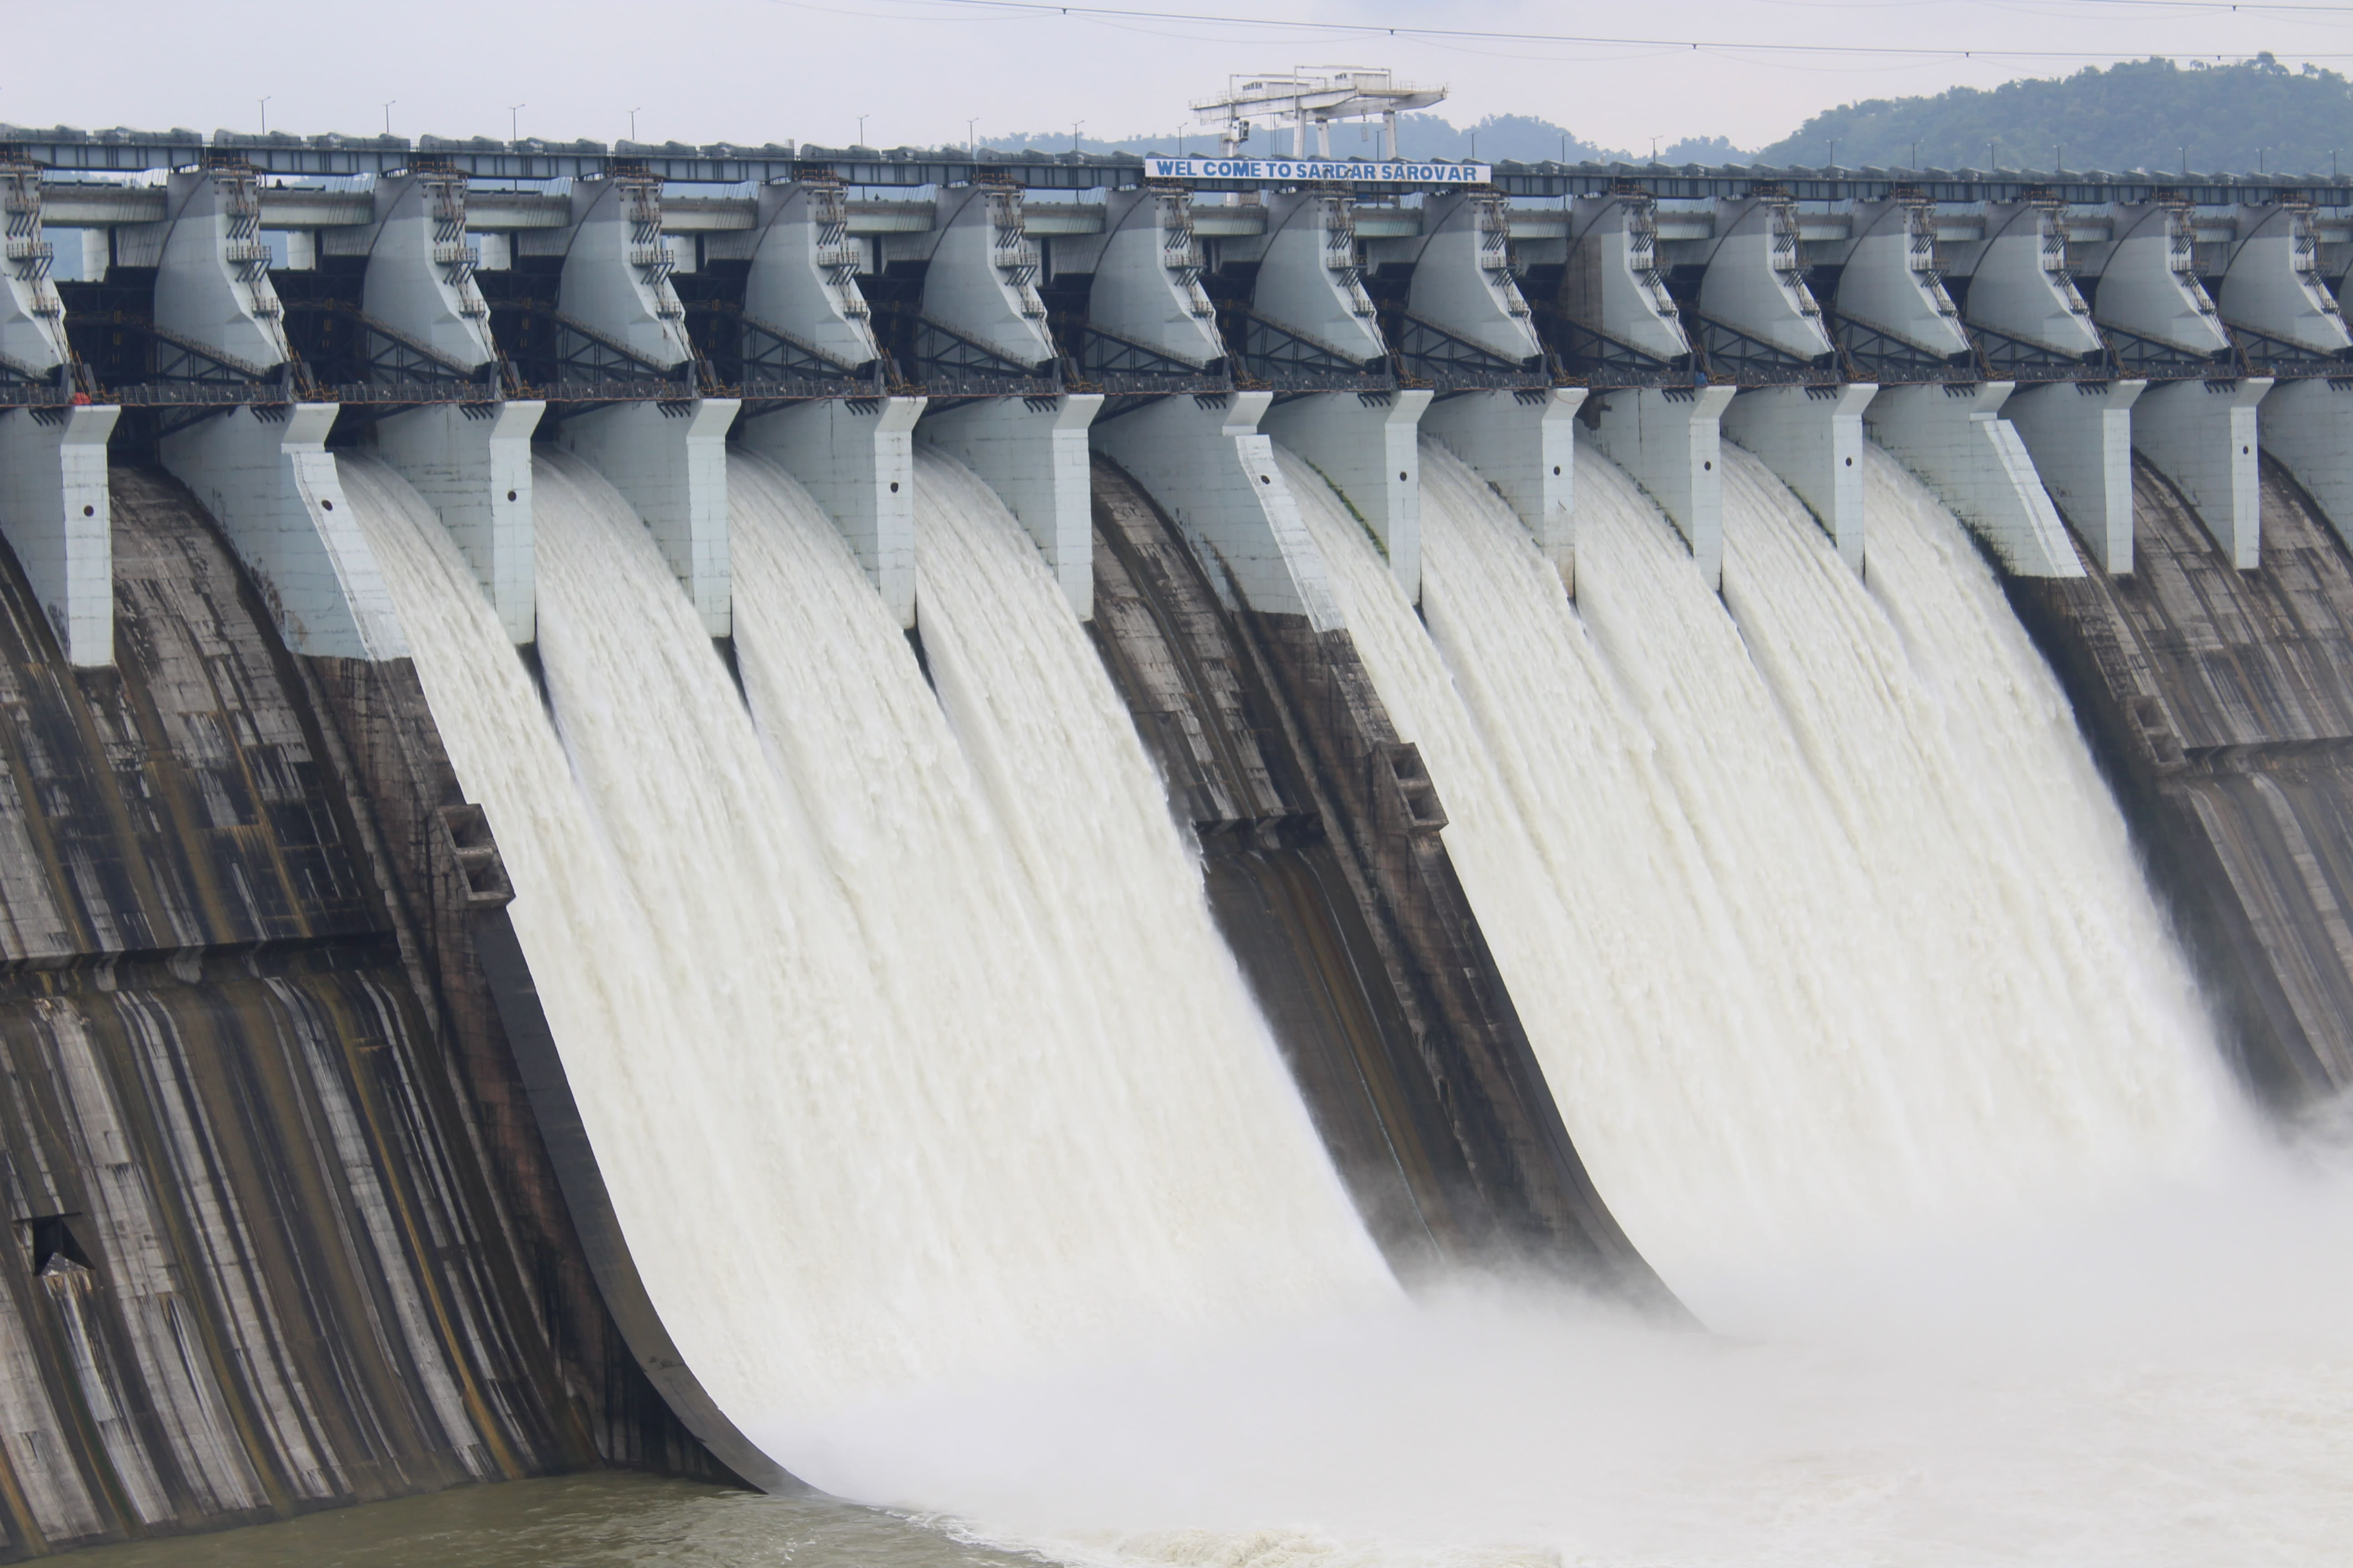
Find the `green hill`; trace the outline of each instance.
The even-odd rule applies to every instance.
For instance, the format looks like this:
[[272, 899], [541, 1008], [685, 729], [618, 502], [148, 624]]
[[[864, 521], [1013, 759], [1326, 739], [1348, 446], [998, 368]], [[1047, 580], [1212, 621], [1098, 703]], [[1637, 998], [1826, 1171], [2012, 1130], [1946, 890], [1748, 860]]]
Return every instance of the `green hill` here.
[[1843, 165], [2051, 168], [2055, 155], [2071, 170], [2180, 169], [2211, 172], [2329, 172], [2334, 157], [2353, 173], [2353, 81], [2309, 65], [2295, 72], [2266, 54], [2249, 63], [2207, 67], [2157, 58], [2084, 69], [2063, 79], [2015, 80], [1990, 89], [1958, 88], [1934, 96], [1863, 101], [1817, 113], [1789, 137], [1754, 154], [1755, 163], [1816, 167], [1834, 160]]
[[[2308, 64], [2294, 71], [2267, 54], [2242, 64], [2209, 66], [2154, 58], [2081, 70], [2065, 78], [2015, 80], [1989, 89], [1961, 88], [1931, 96], [1863, 101], [1816, 113], [1788, 138], [1750, 153], [1720, 138], [1680, 141], [1659, 149], [1669, 163], [1865, 165], [2049, 169], [2058, 158], [2071, 170], [2180, 169], [2207, 172], [2329, 173], [2334, 159], [2353, 175], [2353, 80]], [[1467, 157], [1537, 162], [1557, 158], [1647, 161], [1651, 150], [1608, 150], [1543, 117], [1496, 114], [1461, 128], [1435, 114], [1408, 114], [1400, 125], [1401, 150], [1407, 157]], [[1086, 151], [1175, 151], [1175, 136], [1165, 132], [1113, 142], [1085, 139]], [[987, 139], [1006, 150], [1071, 148], [1069, 133], [1042, 132]], [[1335, 128], [1335, 153], [1369, 155], [1376, 146], [1359, 127]], [[1262, 156], [1288, 153], [1288, 128], [1270, 125], [1254, 136], [1250, 150]], [[1215, 135], [1195, 128], [1185, 142], [1191, 153], [1212, 151]]]

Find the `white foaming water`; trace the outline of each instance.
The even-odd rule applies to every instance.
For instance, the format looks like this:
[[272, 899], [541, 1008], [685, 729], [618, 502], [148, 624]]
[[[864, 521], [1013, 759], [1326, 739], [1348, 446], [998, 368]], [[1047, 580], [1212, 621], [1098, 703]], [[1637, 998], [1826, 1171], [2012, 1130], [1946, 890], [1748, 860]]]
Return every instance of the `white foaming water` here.
[[[519, 890], [513, 915], [635, 1261], [685, 1361], [723, 1408], [776, 1459], [811, 1479], [889, 1492], [888, 1472], [833, 1475], [828, 1421], [911, 1387], [1006, 1373], [1050, 1356], [1282, 1321], [1394, 1294], [1212, 930], [1196, 873], [1168, 820], [1133, 734], [1121, 751], [1098, 732], [1104, 705], [1071, 692], [1075, 630], [1057, 599], [998, 570], [979, 658], [1018, 657], [1024, 613], [1048, 626], [1030, 639], [1057, 652], [972, 678], [1017, 722], [1039, 702], [1077, 707], [1096, 723], [1036, 720], [1037, 734], [1110, 754], [1016, 759], [1019, 770], [1075, 774], [1011, 831], [1033, 838], [1034, 861], [1013, 855], [902, 637], [830, 527], [790, 479], [757, 459], [734, 458], [738, 638], [768, 747], [642, 524], [592, 470], [555, 455], [535, 469], [541, 652], [563, 746], [458, 552], [414, 492], [377, 464], [347, 464], [460, 780], [487, 811]], [[1108, 891], [1050, 889], [1073, 928], [1042, 918], [1035, 877], [1102, 879]], [[944, 531], [998, 526], [967, 502]], [[1088, 818], [1056, 845], [1055, 811]]]
[[1883, 450], [1867, 451], [1870, 591], [1835, 564], [1831, 545], [1797, 499], [1750, 453], [1726, 448], [1727, 603], [1861, 861], [1883, 902], [1882, 922], [1918, 954], [1907, 1038], [1941, 1037], [1917, 1055], [1947, 1070], [1935, 1122], [1915, 1118], [1957, 1163], [1934, 1175], [1938, 1188], [1992, 1184], [1967, 1163], [1981, 1149], [2016, 1194], [2048, 1202], [2054, 1184], [2142, 1176], [2158, 1169], [2191, 1170], [2211, 1152], [2228, 1101], [2213, 1027], [2135, 859], [2124, 822], [2097, 773], [2063, 694], [1954, 516]]
[[[1100, 1564], [1725, 1567], [1869, 1562], [1958, 1568], [2336, 1562], [2353, 1510], [2340, 1475], [2353, 1454], [2353, 1334], [2337, 1306], [2353, 1284], [2353, 1188], [2341, 1171], [2296, 1171], [2241, 1143], [2188, 986], [2052, 685], [1950, 519], [1874, 464], [1876, 606], [1735, 453], [1734, 621], [1639, 490], [1592, 458], [1581, 478], [1580, 619], [1506, 510], [1445, 454], [1425, 451], [1425, 636], [1358, 527], [1303, 463], [1284, 462], [1383, 698], [1439, 781], [1453, 857], [1603, 1192], [1673, 1282], [1737, 1341], [1648, 1329], [1575, 1306], [1469, 1297], [1345, 1316], [1315, 1328], [909, 1405], [869, 1431], [906, 1487], [980, 1534]], [[1812, 619], [1861, 645], [1842, 659], [1785, 646]], [[1880, 900], [1875, 884], [1917, 871], [1948, 907]], [[2018, 1204], [2018, 1172], [2041, 1181], [2041, 1213]], [[1866, 726], [1926, 728], [1899, 742]], [[1752, 605], [1784, 595], [1781, 622]]]
[[1596, 452], [1580, 451], [1579, 615], [1499, 496], [1434, 445], [1425, 452], [1425, 634], [1366, 537], [1307, 466], [1285, 459], [1363, 653], [1403, 733], [1420, 743], [1452, 822], [1446, 837], [1583, 1157], [1635, 1243], [1707, 1315], [1721, 1279], [1752, 1262], [1869, 1244], [1932, 1218], [1966, 1221], [2020, 1205], [2094, 1199], [2126, 1178], [2196, 1166], [2211, 1153], [2223, 1104], [2204, 1018], [2056, 689], [1947, 513], [1915, 499], [1874, 464], [1874, 542], [1889, 537], [1886, 593], [1905, 602], [1905, 636], [1845, 569], [1802, 507], [1749, 455], [1726, 447], [1727, 616], [1656, 510]]
[[1071, 1563], [1227, 1568], [1811, 1568], [1855, 1563], [1923, 1568], [2215, 1568], [2216, 1564], [2334, 1565], [2352, 1528], [2353, 1336], [2340, 1308], [2353, 1284], [2353, 1183], [2274, 1169], [2248, 1171], [2214, 1191], [2168, 1190], [2060, 1230], [2023, 1226], [2000, 1247], [1936, 1243], [1887, 1252], [1873, 1268], [1820, 1276], [1802, 1311], [1774, 1310], [1747, 1341], [1647, 1329], [1535, 1300], [1445, 1300], [1124, 1368], [1094, 1368], [913, 1410], [871, 1440], [888, 1443], [909, 1487], [985, 1539], [1039, 1545]]
[[[620, 667], [676, 658], [699, 685], [708, 647], [633, 518], [600, 519], [543, 468], [552, 552], [625, 584], [543, 586], [543, 605], [577, 627], [557, 702], [615, 724], [612, 744], [575, 742], [577, 765], [650, 774], [589, 808], [466, 568], [413, 496], [353, 498], [375, 533], [408, 533], [408, 557], [379, 542], [459, 776], [489, 809], [521, 890], [514, 915], [567, 1055], [598, 1052], [583, 1112], [651, 1199], [624, 1222], [686, 1232], [648, 1281], [673, 1321], [702, 1310], [748, 1364], [722, 1403], [801, 1443], [795, 1458], [854, 1495], [942, 1510], [971, 1531], [1086, 1563], [1278, 1568], [1918, 1564], [1925, 1568], [2333, 1563], [2353, 1524], [2353, 1342], [2337, 1305], [2353, 1290], [2353, 1224], [2343, 1181], [2255, 1164], [2221, 1189], [2163, 1185], [2137, 1205], [2017, 1225], [2002, 1245], [1947, 1231], [1739, 1293], [1726, 1279], [1705, 1305], [1744, 1344], [1519, 1300], [1398, 1300], [1315, 1157], [1301, 1158], [1304, 1121], [1201, 909], [1198, 881], [1124, 713], [1019, 529], [970, 475], [925, 458], [921, 470], [924, 625], [952, 734], [849, 555], [788, 479], [737, 465], [738, 647], [758, 732], [723, 687], [695, 744], [769, 782], [796, 914], [817, 910], [864, 965], [826, 979], [861, 1023], [853, 1062], [778, 1068], [814, 1039], [788, 1007], [754, 1049], [732, 1049], [721, 987], [771, 982], [664, 942], [642, 921], [621, 810], [713, 821], [659, 797], [703, 789], [675, 763], [682, 738], [631, 708], [681, 698]], [[1613, 891], [1512, 905], [1597, 943], [1549, 985], [1599, 1031], [1643, 1005], [1676, 1022], [1641, 1036], [1675, 1066], [1604, 1039], [1593, 1072], [1655, 1140], [1740, 1108], [1692, 1081], [1715, 1051], [1758, 1092], [1752, 1113], [1820, 1132], [1741, 1051], [1796, 1053], [1775, 1026], [1807, 1005], [1784, 938], [1765, 941], [1722, 884], [1771, 847], [1694, 818], [1707, 776], [1645, 707], [1737, 672], [1702, 661], [1670, 689], [1627, 680], [1636, 590], [1689, 580], [1689, 563], [1653, 511], [1612, 528], [1588, 462], [1580, 572], [1590, 625], [1556, 605], [1549, 652], [1465, 674], [1453, 700], [1472, 742], [1528, 680], [1559, 713], [1488, 755], [1489, 795], [1440, 776], [1461, 862], [1475, 801], [1512, 804], [1531, 865], [1569, 855]], [[1901, 544], [1874, 536], [1874, 574], [1908, 651], [2014, 636], [1947, 520], [1926, 516]], [[2021, 736], [2081, 763], [2031, 681], [1996, 671], [1920, 681], [1958, 762], [2030, 755], [2012, 815], [2056, 764]], [[1470, 646], [1440, 601], [1497, 574], [1491, 622], [1514, 625], [1532, 551], [1480, 545], [1457, 500], [1433, 534], [1431, 624], [1449, 657]], [[1104, 1241], [1093, 1272], [1040, 1236], [1100, 1240], [1139, 1199], [1106, 1157], [1163, 1162], [1149, 1220], [1203, 1261], [1171, 1303], [1123, 1297], [1152, 1240]], [[1041, 1210], [1018, 1224], [956, 1187], [1019, 1181], [966, 1145], [996, 1142], [1084, 1184], [1005, 1187]], [[1818, 764], [1751, 665], [1749, 719], [1789, 790]], [[1288, 1235], [1219, 1252], [1215, 1235], [1269, 1200], [1185, 1199], [1190, 1184], [1271, 1184]], [[1747, 1214], [1845, 1215], [1850, 1185], [1767, 1173]], [[1811, 816], [1742, 816], [1842, 836], [1860, 804], [1819, 784]], [[1724, 1194], [1713, 1151], [1668, 1143], [1692, 1195]], [[1086, 1332], [1082, 1300], [1124, 1315], [1145, 1352]], [[1670, 944], [1707, 949], [1662, 969], [1641, 929], [1688, 917]], [[1054, 991], [1027, 1016], [998, 972]], [[920, 1073], [909, 1031], [950, 1017]], [[1880, 983], [1816, 974], [1846, 1004]], [[1829, 1168], [1835, 1152], [1799, 1144], [1785, 1164]], [[1589, 801], [1541, 794], [1565, 766]], [[681, 879], [730, 875], [691, 850]], [[961, 1254], [956, 1226], [998, 1226]], [[1873, 1094], [1929, 1081], [1881, 1074]], [[1086, 1144], [1084, 1121], [1125, 1130]]]
[[[859, 1286], [859, 1297], [909, 1303], [891, 1331], [909, 1375], [871, 1378], [862, 1396], [885, 1397], [910, 1380], [989, 1372], [1054, 1348], [1226, 1330], [1389, 1298], [1395, 1289], [1331, 1169], [1278, 1055], [1208, 918], [1198, 868], [1169, 820], [1162, 790], [1096, 658], [1018, 524], [969, 472], [926, 455], [918, 468], [919, 561], [927, 650], [949, 710], [927, 689], [912, 651], [837, 532], [797, 482], [765, 459], [737, 453], [729, 462], [736, 637], [746, 690], [770, 750], [819, 827], [822, 851], [878, 971], [892, 1016], [863, 1046], [881, 1079], [852, 1108], [877, 1125], [835, 1148], [838, 1160], [881, 1163], [892, 1212], [878, 1227], [872, 1197], [850, 1250], [897, 1254], [906, 1279]], [[867, 1495], [890, 1492], [888, 1473], [847, 1470], [828, 1479]]]

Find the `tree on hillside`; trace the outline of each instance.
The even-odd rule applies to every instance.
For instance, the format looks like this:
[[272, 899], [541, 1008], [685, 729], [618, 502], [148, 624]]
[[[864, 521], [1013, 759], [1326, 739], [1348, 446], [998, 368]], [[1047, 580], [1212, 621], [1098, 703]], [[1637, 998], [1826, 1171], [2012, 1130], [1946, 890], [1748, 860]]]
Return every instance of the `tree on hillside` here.
[[2294, 72], [2267, 53], [2236, 65], [2183, 67], [2162, 58], [2083, 69], [2066, 78], [2012, 81], [1990, 89], [1957, 88], [1936, 95], [1850, 104], [1813, 116], [1791, 136], [1754, 155], [1761, 164], [1818, 166], [1834, 161], [1842, 165], [2050, 169], [2057, 158], [2070, 170], [2181, 169], [2207, 172], [2328, 172], [2338, 156], [2353, 171], [2353, 84], [2343, 75], [2307, 65]]

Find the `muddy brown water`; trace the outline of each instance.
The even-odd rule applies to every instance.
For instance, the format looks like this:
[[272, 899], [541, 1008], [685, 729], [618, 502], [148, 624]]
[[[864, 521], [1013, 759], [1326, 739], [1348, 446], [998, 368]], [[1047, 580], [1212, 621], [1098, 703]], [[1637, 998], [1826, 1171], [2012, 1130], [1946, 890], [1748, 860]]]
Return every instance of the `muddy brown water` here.
[[972, 1547], [906, 1517], [822, 1497], [777, 1497], [626, 1472], [599, 1472], [448, 1490], [208, 1535], [144, 1542], [74, 1553], [76, 1568], [1035, 1568], [1040, 1560]]

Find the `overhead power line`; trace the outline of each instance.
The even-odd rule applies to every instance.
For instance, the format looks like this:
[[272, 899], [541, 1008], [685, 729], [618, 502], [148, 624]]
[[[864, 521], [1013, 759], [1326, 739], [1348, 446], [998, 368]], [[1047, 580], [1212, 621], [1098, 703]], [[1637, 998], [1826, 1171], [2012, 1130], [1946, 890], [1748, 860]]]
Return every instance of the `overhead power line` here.
[[[2230, 62], [2254, 60], [2260, 51], [2227, 52], [2146, 50], [2111, 51], [1824, 44], [1572, 34], [1326, 21], [1056, 3], [1052, 0], [910, 0], [917, 4], [1134, 23], [1180, 23], [1373, 37], [1383, 37], [1445, 42], [1545, 44], [1795, 55], [1831, 55], [1920, 59], [2134, 60], [2168, 53], [2177, 58]], [[2232, 3], [2223, 0], [2061, 0], [2068, 4], [2105, 4], [2229, 11], [2353, 13], [2353, 5]], [[2353, 52], [2320, 53], [2295, 49], [2298, 59], [2353, 59]]]

